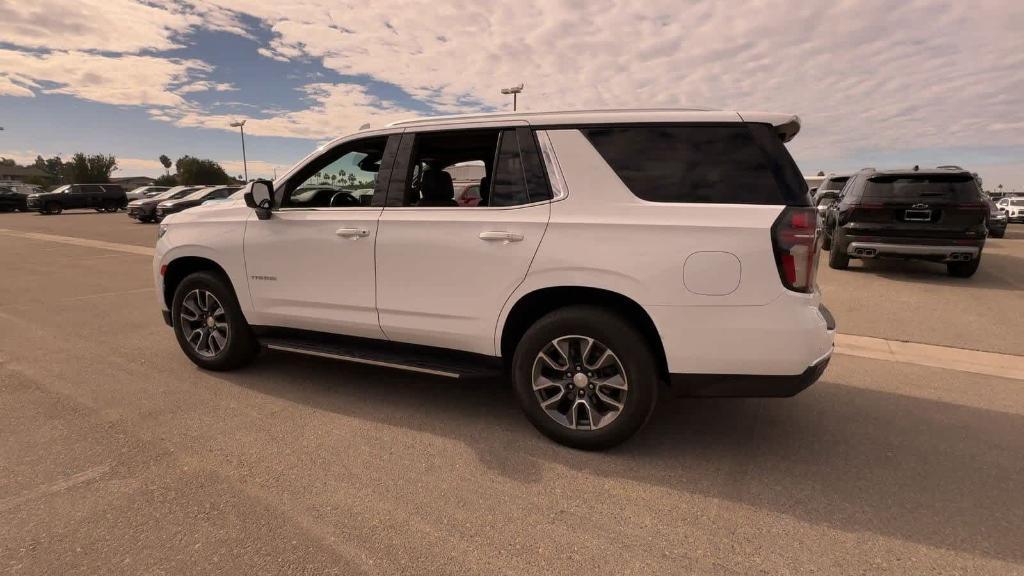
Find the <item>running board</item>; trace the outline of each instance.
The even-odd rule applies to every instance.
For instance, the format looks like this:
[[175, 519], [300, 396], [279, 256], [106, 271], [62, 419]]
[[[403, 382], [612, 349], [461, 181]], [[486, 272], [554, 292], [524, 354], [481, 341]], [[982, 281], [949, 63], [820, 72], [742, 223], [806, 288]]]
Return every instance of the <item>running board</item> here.
[[499, 376], [502, 372], [500, 358], [429, 347], [316, 333], [306, 333], [298, 334], [293, 333], [286, 336], [272, 335], [259, 338], [259, 344], [269, 350], [279, 351], [401, 370], [450, 378], [482, 378]]

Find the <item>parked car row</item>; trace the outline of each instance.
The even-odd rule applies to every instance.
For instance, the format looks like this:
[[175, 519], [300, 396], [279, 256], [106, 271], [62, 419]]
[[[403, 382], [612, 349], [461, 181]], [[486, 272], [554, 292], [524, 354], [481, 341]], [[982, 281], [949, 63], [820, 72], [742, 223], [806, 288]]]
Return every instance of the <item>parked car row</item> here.
[[49, 215], [59, 214], [68, 209], [93, 209], [99, 212], [116, 212], [122, 209], [127, 209], [129, 216], [142, 222], [160, 221], [164, 216], [207, 202], [223, 200], [239, 190], [240, 186], [206, 186], [202, 185], [170, 187], [156, 186], [143, 186], [126, 193], [119, 184], [72, 184], [61, 186], [50, 192], [35, 192], [27, 194], [7, 186], [0, 186], [0, 212], [19, 211], [33, 211]]
[[239, 190], [240, 186], [177, 186], [151, 197], [132, 201], [128, 205], [127, 210], [128, 216], [140, 222], [158, 222], [168, 215], [208, 202], [224, 200]]

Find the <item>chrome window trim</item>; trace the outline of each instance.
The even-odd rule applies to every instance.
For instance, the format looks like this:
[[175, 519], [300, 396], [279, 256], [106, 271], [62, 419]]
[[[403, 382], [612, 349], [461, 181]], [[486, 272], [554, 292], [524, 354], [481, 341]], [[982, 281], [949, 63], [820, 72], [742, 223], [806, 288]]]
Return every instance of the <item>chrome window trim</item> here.
[[548, 176], [549, 184], [552, 190], [552, 202], [564, 199], [568, 196], [568, 189], [547, 130], [537, 130], [535, 132], [543, 161]]

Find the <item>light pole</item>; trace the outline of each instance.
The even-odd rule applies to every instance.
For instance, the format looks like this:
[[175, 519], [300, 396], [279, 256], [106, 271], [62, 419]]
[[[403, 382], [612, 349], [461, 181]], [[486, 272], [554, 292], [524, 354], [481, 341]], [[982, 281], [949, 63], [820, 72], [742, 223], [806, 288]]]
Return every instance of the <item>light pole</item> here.
[[523, 91], [524, 86], [523, 82], [517, 86], [506, 88], [501, 89], [501, 94], [506, 95], [510, 94], [513, 95], [513, 111], [517, 111], [517, 95]]
[[244, 136], [244, 127], [246, 120], [239, 121], [233, 122], [229, 125], [232, 127], [237, 127], [240, 129], [241, 139], [243, 158], [243, 164], [244, 178], [247, 183], [248, 181], [247, 168], [247, 164], [245, 151]]

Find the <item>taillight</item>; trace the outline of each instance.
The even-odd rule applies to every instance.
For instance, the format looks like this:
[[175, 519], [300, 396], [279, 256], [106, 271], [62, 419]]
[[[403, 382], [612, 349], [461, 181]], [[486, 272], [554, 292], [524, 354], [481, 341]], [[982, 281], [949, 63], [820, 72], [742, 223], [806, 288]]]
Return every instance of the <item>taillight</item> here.
[[798, 292], [808, 293], [813, 291], [815, 283], [819, 247], [818, 216], [816, 209], [809, 207], [786, 207], [772, 226], [772, 239], [776, 262], [781, 281], [786, 288]]

